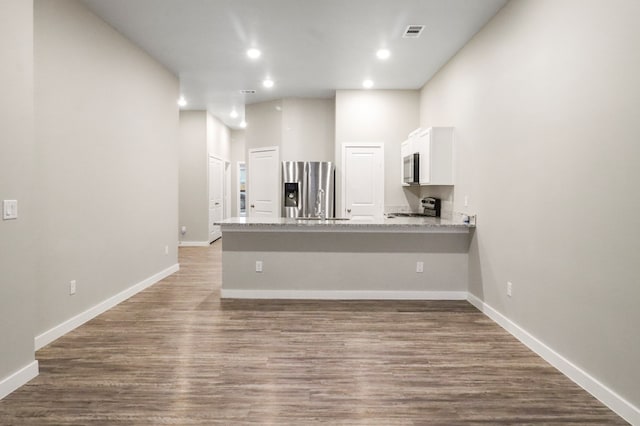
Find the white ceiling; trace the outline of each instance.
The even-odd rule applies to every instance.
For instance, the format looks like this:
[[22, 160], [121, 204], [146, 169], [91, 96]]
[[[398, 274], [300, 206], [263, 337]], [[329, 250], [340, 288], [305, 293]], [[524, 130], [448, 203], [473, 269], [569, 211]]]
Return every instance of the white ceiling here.
[[[505, 4], [507, 0], [83, 0], [91, 9], [119, 31], [179, 76], [181, 91], [188, 102], [186, 109], [206, 109], [233, 128], [237, 128], [244, 116], [244, 105], [259, 102], [289, 97], [333, 97], [336, 89], [361, 89], [363, 79], [368, 78], [375, 82], [374, 89], [419, 89]], [[421, 23], [426, 27], [419, 39], [403, 39], [402, 35], [406, 26]], [[378, 60], [374, 53], [383, 46], [391, 50], [391, 57], [385, 61]], [[249, 47], [259, 48], [263, 55], [253, 62], [245, 55]], [[262, 88], [261, 81], [267, 76], [276, 81], [272, 89]], [[256, 89], [255, 95], [242, 95], [240, 89]], [[234, 107], [240, 115], [236, 120], [228, 115]]]

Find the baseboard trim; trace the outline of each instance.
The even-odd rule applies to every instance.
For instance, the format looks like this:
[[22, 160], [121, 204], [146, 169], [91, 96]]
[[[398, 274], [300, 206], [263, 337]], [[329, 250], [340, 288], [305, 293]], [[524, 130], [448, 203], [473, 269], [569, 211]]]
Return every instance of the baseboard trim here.
[[175, 264], [130, 287], [77, 315], [35, 337], [35, 350], [38, 350], [81, 325], [143, 290], [165, 278], [179, 270], [179, 264]]
[[467, 300], [479, 310], [515, 337], [526, 346], [554, 367], [624, 419], [634, 425], [640, 425], [640, 409], [629, 402], [582, 369], [558, 353], [508, 318], [469, 292]]
[[368, 291], [364, 290], [360, 291], [343, 291], [337, 290], [333, 291], [315, 290], [256, 290], [234, 289], [227, 289], [221, 288], [221, 298], [256, 299], [291, 299], [314, 300], [467, 300], [467, 291]]
[[210, 245], [211, 244], [207, 241], [182, 241], [177, 245], [180, 247], [206, 247]]
[[39, 374], [38, 361], [34, 360], [22, 368], [0, 381], [0, 400], [4, 398], [34, 378]]

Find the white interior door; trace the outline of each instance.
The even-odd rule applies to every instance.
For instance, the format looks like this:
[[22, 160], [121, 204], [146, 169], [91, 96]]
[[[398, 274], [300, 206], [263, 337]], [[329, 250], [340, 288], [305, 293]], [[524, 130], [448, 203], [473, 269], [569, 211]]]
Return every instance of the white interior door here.
[[219, 225], [214, 225], [215, 222], [219, 222], [223, 219], [224, 205], [224, 169], [222, 160], [214, 157], [209, 157], [209, 243], [221, 237], [221, 230]]
[[343, 214], [353, 219], [363, 219], [368, 220], [379, 219], [383, 217], [384, 207], [384, 144], [343, 144], [343, 167], [342, 180]]
[[262, 148], [249, 150], [249, 158], [247, 170], [248, 174], [247, 179], [249, 203], [248, 209], [248, 216], [253, 217], [280, 217], [279, 200], [280, 176], [279, 152], [277, 147]]

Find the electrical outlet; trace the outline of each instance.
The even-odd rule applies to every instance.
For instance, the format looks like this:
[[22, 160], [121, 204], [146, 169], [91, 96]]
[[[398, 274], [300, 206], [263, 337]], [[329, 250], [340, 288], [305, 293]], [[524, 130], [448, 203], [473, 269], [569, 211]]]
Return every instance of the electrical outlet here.
[[167, 246], [169, 245], [165, 246], [165, 255], [168, 255], [169, 253], [169, 246]]
[[5, 220], [18, 219], [18, 200], [3, 200], [3, 219]]
[[464, 206], [467, 207], [468, 207], [469, 202], [469, 198], [468, 195], [465, 195], [464, 198]]
[[423, 273], [424, 271], [424, 263], [422, 261], [418, 261], [416, 264], [416, 273]]
[[74, 295], [76, 292], [76, 280], [71, 280], [69, 284], [69, 293], [70, 295]]
[[260, 273], [261, 272], [263, 271], [263, 262], [261, 261], [256, 261], [255, 266], [255, 271]]
[[185, 235], [187, 231], [187, 227], [186, 226], [182, 226], [181, 229], [181, 234], [184, 235]]
[[512, 282], [507, 282], [507, 296], [511, 297], [512, 295], [512, 289], [513, 285]]

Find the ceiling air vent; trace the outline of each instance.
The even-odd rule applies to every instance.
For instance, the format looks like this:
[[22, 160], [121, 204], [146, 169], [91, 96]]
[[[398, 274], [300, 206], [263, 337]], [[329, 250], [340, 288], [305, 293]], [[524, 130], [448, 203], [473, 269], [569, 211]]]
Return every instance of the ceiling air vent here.
[[425, 27], [424, 25], [409, 25], [405, 30], [402, 37], [405, 38], [416, 38], [420, 37], [421, 34]]
[[243, 89], [245, 90], [240, 90], [240, 93], [243, 94], [255, 94], [256, 92], [256, 90], [250, 89]]

